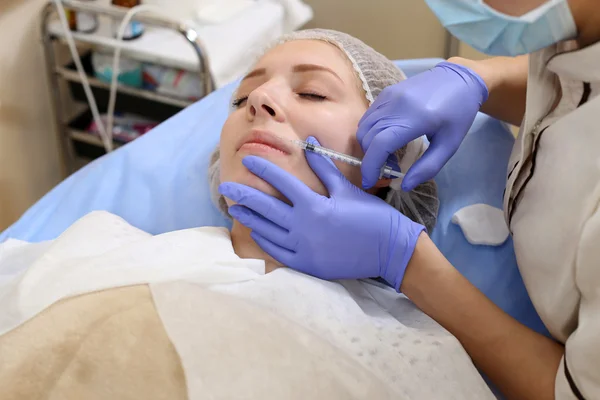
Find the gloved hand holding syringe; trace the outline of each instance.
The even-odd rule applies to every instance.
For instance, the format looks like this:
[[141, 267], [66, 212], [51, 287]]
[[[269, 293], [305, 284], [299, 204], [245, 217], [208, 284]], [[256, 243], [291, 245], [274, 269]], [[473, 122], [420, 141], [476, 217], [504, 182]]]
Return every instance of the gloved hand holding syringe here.
[[[280, 138], [281, 140], [288, 141], [305, 150], [324, 156], [328, 158], [359, 167], [362, 165], [362, 161], [355, 157], [305, 141]], [[383, 165], [381, 172], [380, 177], [385, 177], [393, 179], [399, 178], [403, 178], [405, 174], [395, 170], [387, 165]]]

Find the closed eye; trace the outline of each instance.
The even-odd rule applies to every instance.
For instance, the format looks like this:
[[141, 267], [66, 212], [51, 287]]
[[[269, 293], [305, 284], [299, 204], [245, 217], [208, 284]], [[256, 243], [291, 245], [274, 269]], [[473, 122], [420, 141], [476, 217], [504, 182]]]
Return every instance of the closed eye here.
[[244, 97], [240, 97], [232, 101], [232, 105], [234, 108], [238, 108], [240, 107], [247, 101], [248, 97], [249, 96], [242, 96]]
[[[298, 96], [304, 99], [315, 101], [323, 101], [327, 99], [327, 97], [326, 96], [315, 93], [307, 92], [303, 92], [305, 93], [298, 93]], [[232, 101], [232, 105], [235, 109], [236, 108], [242, 107], [247, 100], [249, 96], [244, 96], [236, 99]]]
[[327, 97], [316, 93], [298, 93], [298, 94], [301, 98], [310, 100], [315, 101], [323, 101], [327, 99]]

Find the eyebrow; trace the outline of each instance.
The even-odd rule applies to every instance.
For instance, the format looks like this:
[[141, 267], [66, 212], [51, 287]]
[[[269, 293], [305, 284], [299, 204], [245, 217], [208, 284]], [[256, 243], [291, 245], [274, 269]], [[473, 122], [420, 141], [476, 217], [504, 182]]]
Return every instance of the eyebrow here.
[[[296, 73], [308, 72], [315, 71], [321, 71], [329, 73], [339, 80], [342, 83], [344, 83], [340, 76], [332, 70], [324, 66], [313, 64], [298, 64], [293, 67], [292, 71]], [[248, 79], [262, 76], [266, 74], [266, 68], [259, 68], [254, 70], [245, 76], [242, 80], [246, 80]]]
[[245, 76], [242, 80], [251, 79], [249, 78], [258, 77], [266, 74], [266, 69], [264, 68], [260, 68], [254, 70]]
[[321, 71], [326, 72], [331, 74], [335, 77], [341, 82], [344, 83], [340, 76], [332, 70], [331, 69], [324, 66], [312, 64], [301, 64], [294, 66], [293, 71], [294, 72], [302, 72]]

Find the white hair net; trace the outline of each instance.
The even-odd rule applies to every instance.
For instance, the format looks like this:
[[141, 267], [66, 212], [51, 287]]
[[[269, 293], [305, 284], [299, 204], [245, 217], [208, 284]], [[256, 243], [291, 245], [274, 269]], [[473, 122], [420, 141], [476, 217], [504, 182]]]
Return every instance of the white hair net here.
[[[291, 41], [300, 40], [319, 40], [329, 43], [342, 51], [351, 63], [364, 90], [366, 98], [370, 106], [385, 87], [398, 83], [406, 78], [403, 72], [391, 61], [361, 41], [347, 34], [337, 31], [321, 29], [312, 29], [299, 31], [283, 36], [261, 52], [262, 56], [275, 46]], [[416, 187], [413, 191], [407, 193], [400, 190], [400, 182], [393, 181], [389, 188], [381, 189], [377, 195], [414, 221], [422, 224], [431, 232], [436, 222], [439, 203], [437, 195], [437, 187], [433, 181], [426, 182]], [[218, 192], [218, 186], [220, 182], [220, 154], [218, 146], [211, 156], [209, 171], [209, 178], [211, 194], [213, 201], [224, 214], [229, 217], [225, 200]], [[401, 171], [406, 171], [420, 156], [425, 149], [422, 139], [417, 139], [396, 152]]]

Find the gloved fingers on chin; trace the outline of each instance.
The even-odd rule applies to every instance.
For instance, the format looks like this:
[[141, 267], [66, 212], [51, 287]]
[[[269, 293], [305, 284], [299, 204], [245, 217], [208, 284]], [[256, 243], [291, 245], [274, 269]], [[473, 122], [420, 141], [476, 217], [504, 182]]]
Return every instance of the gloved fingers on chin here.
[[289, 205], [274, 197], [266, 194], [254, 188], [240, 184], [231, 182], [227, 182], [220, 185], [219, 189], [220, 193], [229, 198], [238, 204], [247, 207], [268, 220], [269, 220], [285, 229], [290, 230], [288, 223], [292, 209]]
[[[244, 206], [238, 205], [234, 205], [229, 208], [230, 215], [243, 225], [252, 230], [258, 233], [262, 236], [280, 246], [287, 248], [286, 242], [289, 235], [289, 231], [263, 217], [263, 216]], [[294, 250], [289, 248], [288, 248], [288, 250]]]
[[314, 193], [309, 187], [293, 175], [267, 160], [256, 156], [246, 156], [242, 161], [243, 165], [247, 168], [254, 174], [274, 187], [286, 197], [294, 204], [303, 201]]

